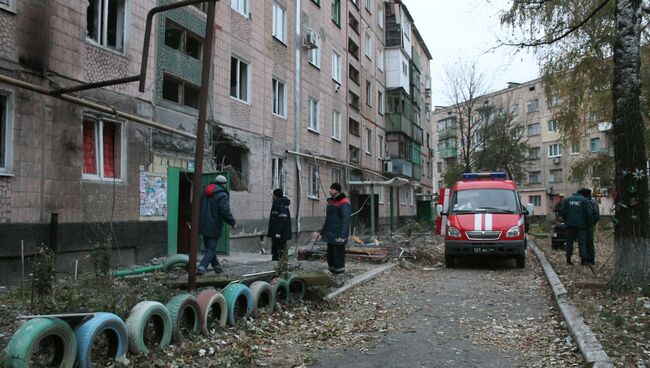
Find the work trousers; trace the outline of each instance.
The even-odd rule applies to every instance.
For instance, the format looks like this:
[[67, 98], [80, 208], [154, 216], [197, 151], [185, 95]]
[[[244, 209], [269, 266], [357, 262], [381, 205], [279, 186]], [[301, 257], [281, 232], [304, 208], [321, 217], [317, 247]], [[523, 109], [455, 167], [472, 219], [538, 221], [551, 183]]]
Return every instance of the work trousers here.
[[345, 245], [341, 245], [332, 243], [328, 243], [327, 248], [327, 261], [330, 272], [334, 274], [341, 274], [345, 273]]
[[282, 240], [274, 238], [272, 238], [272, 246], [271, 248], [272, 260], [276, 261], [279, 260], [279, 259], [283, 252], [286, 252], [286, 240]]
[[579, 255], [582, 261], [586, 261], [588, 259], [587, 248], [587, 231], [583, 229], [573, 228], [567, 228], [567, 239], [566, 256], [568, 260], [573, 254], [573, 245], [574, 241], [578, 242]]
[[218, 244], [219, 238], [205, 237], [204, 235], [203, 240], [204, 240], [205, 252], [200, 262], [199, 270], [206, 272], [208, 265], [212, 265], [213, 270], [217, 270], [220, 266], [216, 255], [216, 251]]

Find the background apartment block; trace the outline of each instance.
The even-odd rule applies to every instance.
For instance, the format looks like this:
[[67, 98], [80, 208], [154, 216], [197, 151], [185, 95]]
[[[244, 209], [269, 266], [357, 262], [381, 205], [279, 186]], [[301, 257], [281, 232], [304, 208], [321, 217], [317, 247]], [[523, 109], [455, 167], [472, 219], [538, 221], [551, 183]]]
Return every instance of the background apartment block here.
[[[416, 193], [429, 194], [432, 184], [431, 175], [415, 175], [386, 169], [399, 152], [390, 150], [385, 128], [387, 91], [403, 85], [387, 84], [386, 28], [396, 8], [408, 15], [400, 1], [304, 0], [234, 0], [218, 2], [208, 113], [204, 169], [207, 180], [218, 172], [228, 173], [231, 179], [231, 206], [240, 226], [231, 236], [231, 249], [254, 249], [258, 236], [265, 233], [272, 189], [281, 186], [292, 200], [292, 212], [298, 219], [293, 228], [306, 234], [321, 227], [329, 183], [342, 182], [357, 210], [368, 201], [368, 188], [347, 186], [350, 181], [383, 180], [396, 174], [408, 178], [412, 184], [394, 197], [394, 205], [400, 217], [413, 217], [416, 212]], [[57, 213], [59, 264], [71, 263], [93, 245], [112, 237], [121, 265], [145, 261], [152, 257], [186, 250], [188, 231], [185, 221], [189, 209], [194, 153], [194, 141], [9, 85], [0, 83], [2, 128], [0, 138], [0, 239], [7, 249], [0, 263], [12, 266], [20, 253], [21, 239], [30, 255], [41, 242], [47, 242], [51, 213]], [[59, 88], [139, 74], [147, 10], [173, 0], [0, 0], [0, 74], [49, 88]], [[80, 97], [184, 131], [195, 133], [203, 52], [207, 6], [201, 5], [166, 12], [154, 18], [145, 92], [140, 93], [134, 83], [74, 93]], [[430, 57], [420, 36], [408, 35], [418, 41], [400, 48], [408, 51], [409, 77], [403, 89], [410, 97], [415, 81], [420, 94], [418, 123], [420, 136], [412, 161], [425, 162], [430, 154], [421, 148], [426, 131], [425, 84], [428, 79]], [[387, 223], [389, 196], [382, 191], [376, 192], [380, 223]], [[369, 210], [356, 216], [355, 226], [368, 223]], [[409, 78], [417, 70], [420, 79]], [[409, 15], [410, 28], [416, 33]]]
[[[553, 111], [562, 101], [546, 101], [543, 80], [537, 79], [524, 83], [510, 83], [507, 88], [479, 97], [476, 106], [488, 105], [511, 112], [514, 117], [513, 123], [521, 123], [525, 130], [524, 137], [528, 146], [528, 159], [525, 177], [515, 178], [521, 195], [522, 202], [535, 204], [535, 214], [553, 218], [553, 208], [561, 199], [569, 196], [583, 186], [599, 188], [602, 195], [600, 209], [602, 214], [610, 214], [612, 203], [610, 194], [613, 184], [593, 177], [587, 177], [582, 184], [576, 180], [571, 171], [574, 164], [588, 155], [602, 153], [613, 154], [607, 134], [612, 125], [606, 122], [597, 124], [597, 128], [591, 129], [575, 141], [569, 142], [561, 136], [558, 124], [553, 120]], [[437, 187], [445, 187], [442, 178], [449, 163], [458, 159], [460, 135], [454, 109], [450, 107], [440, 107], [435, 109], [432, 120], [436, 133], [439, 155], [436, 167], [438, 180]]]

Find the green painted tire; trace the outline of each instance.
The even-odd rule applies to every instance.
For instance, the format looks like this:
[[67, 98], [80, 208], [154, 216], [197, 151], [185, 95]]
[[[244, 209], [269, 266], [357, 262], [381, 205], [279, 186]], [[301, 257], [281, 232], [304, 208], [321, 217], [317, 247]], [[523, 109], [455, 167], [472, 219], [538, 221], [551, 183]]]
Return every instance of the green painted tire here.
[[187, 265], [189, 264], [189, 256], [186, 254], [177, 254], [167, 258], [163, 263], [162, 269], [167, 272], [168, 272], [174, 268], [182, 268], [187, 269]]
[[305, 296], [307, 287], [303, 279], [299, 278], [298, 275], [292, 274], [288, 278], [289, 299], [291, 303], [297, 303], [303, 300]]
[[235, 283], [229, 285], [221, 291], [226, 301], [228, 317], [227, 319], [230, 326], [234, 326], [238, 319], [246, 318], [251, 315], [253, 304], [252, 295], [249, 289], [246, 285], [239, 283]]
[[282, 278], [274, 278], [270, 283], [274, 289], [274, 297], [277, 303], [286, 305], [290, 304], [291, 300], [289, 285], [288, 281]]
[[50, 362], [37, 362], [35, 366], [53, 366], [65, 368], [72, 368], [75, 362], [77, 345], [76, 339], [73, 331], [67, 323], [57, 318], [36, 318], [26, 322], [15, 332], [5, 350], [5, 359], [2, 367], [13, 368], [28, 368], [33, 366], [31, 362], [44, 344], [47, 352], [52, 352]]
[[172, 298], [166, 305], [166, 307], [171, 316], [172, 328], [172, 341], [176, 343], [180, 343], [186, 340], [191, 334], [199, 331], [200, 327], [200, 310], [197, 298], [190, 294], [181, 294]]
[[[148, 355], [152, 348], [162, 349], [170, 344], [172, 335], [172, 323], [170, 313], [164, 305], [158, 302], [152, 301], [143, 301], [134, 306], [126, 322], [128, 334], [129, 350], [132, 354], [139, 355]], [[148, 331], [153, 328], [153, 337]]]

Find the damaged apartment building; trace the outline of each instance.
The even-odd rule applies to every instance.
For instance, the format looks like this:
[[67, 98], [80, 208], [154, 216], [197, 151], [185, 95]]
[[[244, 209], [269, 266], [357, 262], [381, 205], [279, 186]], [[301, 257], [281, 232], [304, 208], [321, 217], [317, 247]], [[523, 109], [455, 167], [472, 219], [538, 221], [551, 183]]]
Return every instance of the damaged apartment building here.
[[[188, 236], [187, 216], [190, 204], [195, 141], [187, 137], [196, 134], [202, 59], [212, 58], [203, 184], [222, 172], [230, 177], [231, 205], [239, 227], [230, 233], [230, 245], [221, 251], [253, 249], [266, 229], [272, 188], [282, 187], [292, 201], [293, 230], [304, 236], [322, 226], [329, 183], [339, 181], [350, 196], [356, 213], [352, 223], [356, 233], [369, 226], [370, 210], [368, 198], [373, 193], [375, 218], [380, 227], [387, 225], [390, 213], [399, 219], [415, 217], [418, 203], [431, 197], [433, 180], [430, 117], [430, 55], [405, 6], [398, 0], [223, 0], [216, 3], [215, 41], [213, 55], [203, 54], [207, 7], [205, 3], [168, 11], [154, 16], [143, 93], [135, 82], [73, 92], [67, 95], [107, 107], [104, 112], [42, 93], [139, 74], [142, 58], [147, 11], [173, 0], [0, 0], [0, 179], [0, 242], [4, 248], [0, 261], [7, 275], [19, 274], [20, 255], [32, 256], [41, 243], [55, 247], [59, 269], [70, 269], [76, 260], [86, 268], [88, 251], [100, 243], [111, 242], [116, 266], [120, 267], [187, 250]], [[120, 113], [151, 121], [181, 133], [166, 131], [125, 119]], [[400, 186], [368, 186], [368, 182], [384, 182], [398, 175]]]

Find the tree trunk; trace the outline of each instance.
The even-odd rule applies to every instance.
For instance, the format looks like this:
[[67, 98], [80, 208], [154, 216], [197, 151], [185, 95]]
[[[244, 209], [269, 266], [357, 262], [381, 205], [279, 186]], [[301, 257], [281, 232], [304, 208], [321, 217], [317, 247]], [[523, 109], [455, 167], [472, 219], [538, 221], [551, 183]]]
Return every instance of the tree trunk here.
[[650, 284], [650, 248], [649, 243], [650, 224], [649, 220], [647, 164], [644, 137], [645, 130], [640, 108], [640, 62], [641, 0], [616, 0], [616, 39], [614, 51], [613, 100], [613, 124], [615, 159], [616, 218], [614, 264], [614, 273], [611, 281], [613, 289], [618, 290], [640, 287], [648, 288]]

